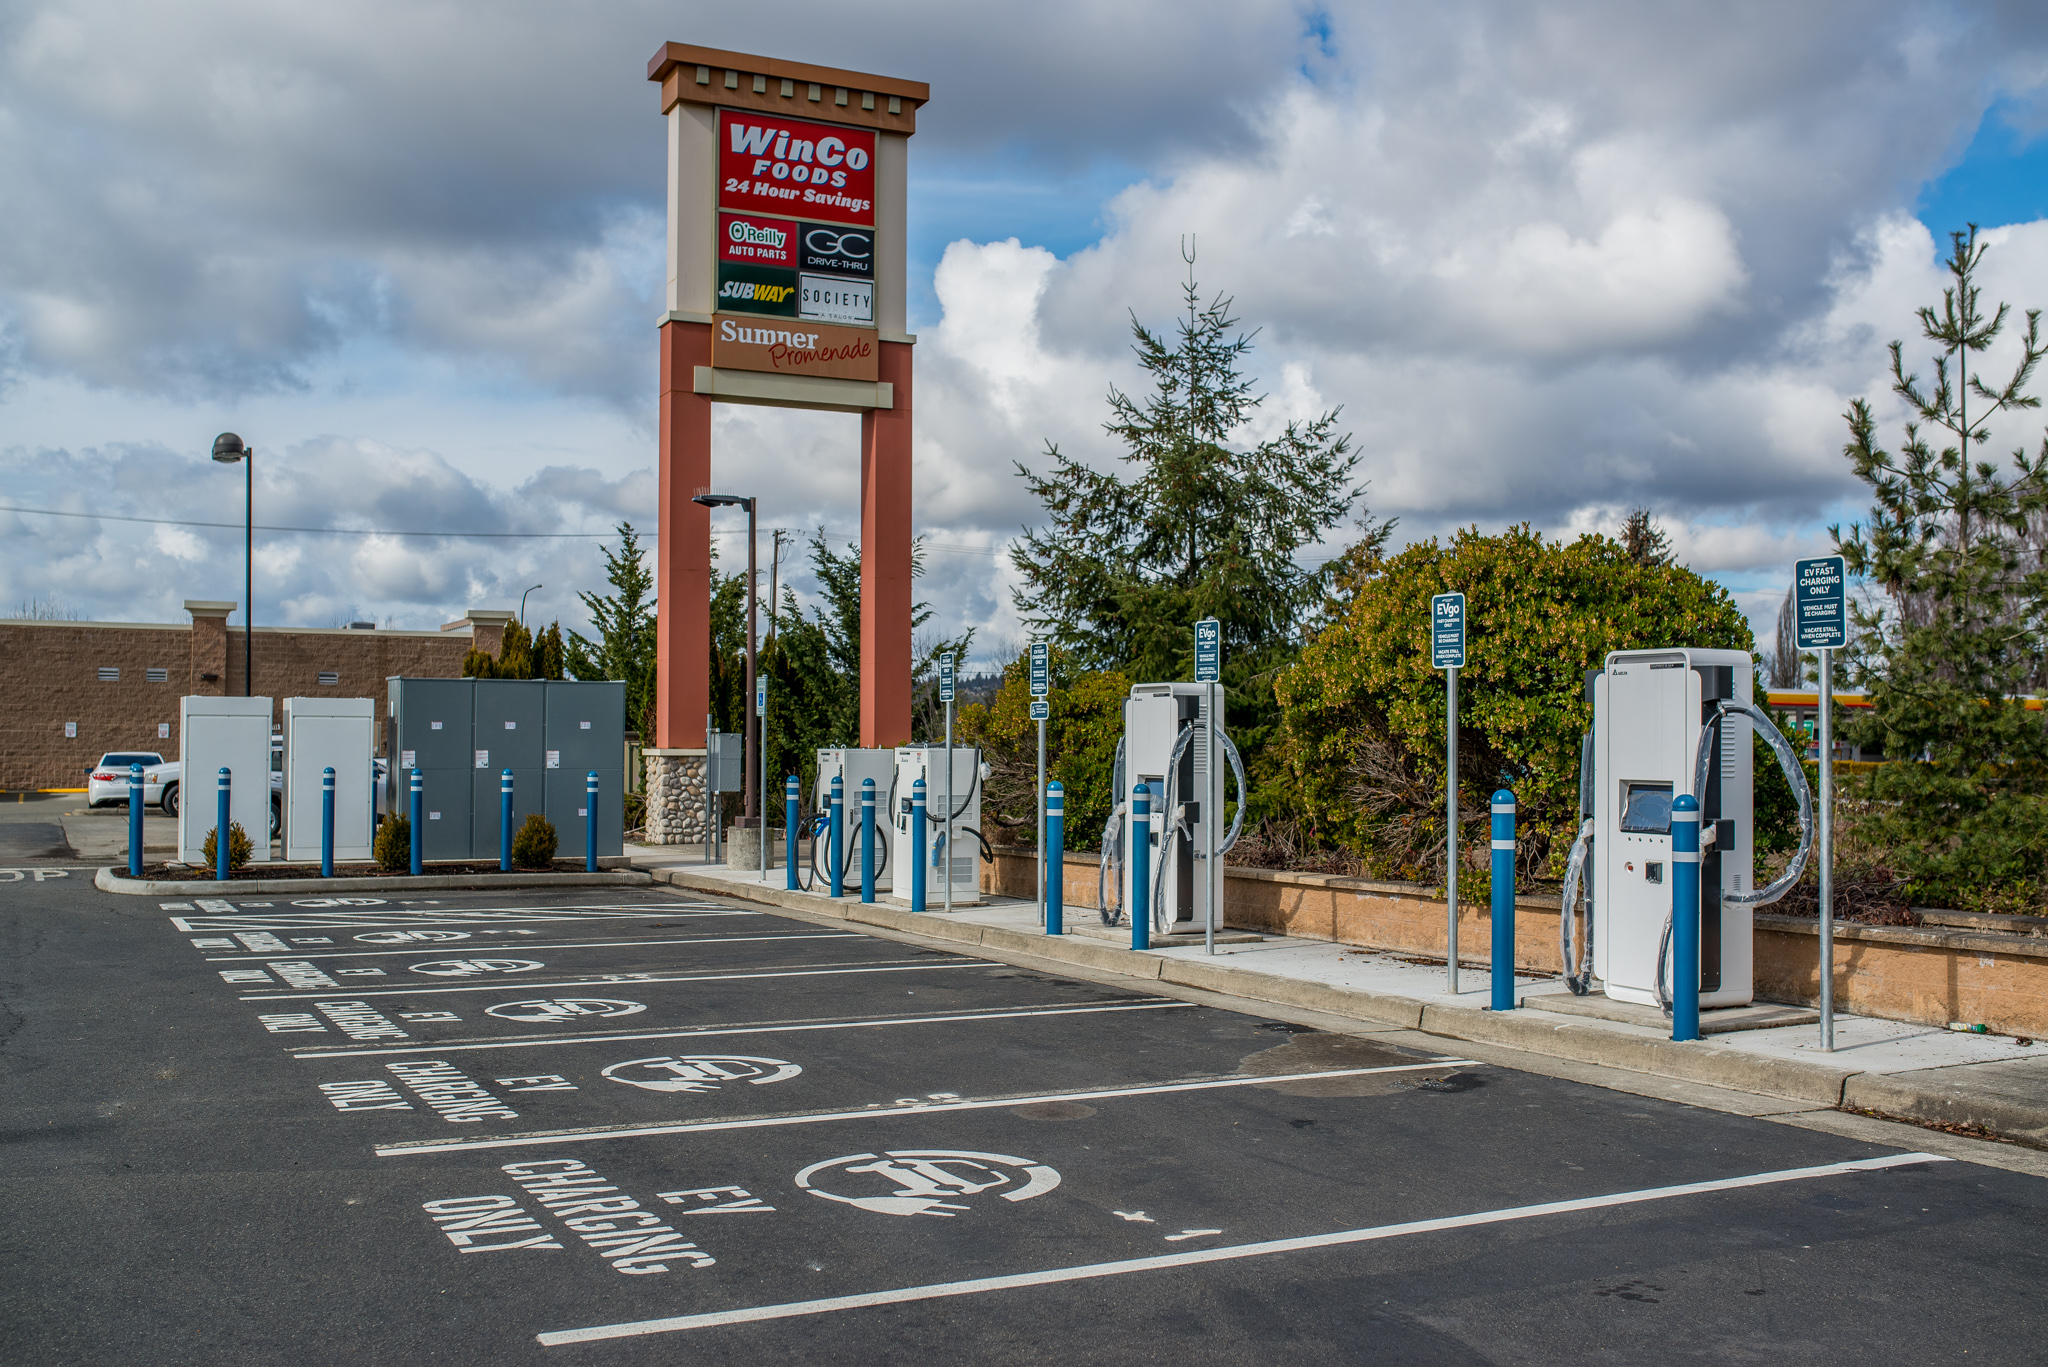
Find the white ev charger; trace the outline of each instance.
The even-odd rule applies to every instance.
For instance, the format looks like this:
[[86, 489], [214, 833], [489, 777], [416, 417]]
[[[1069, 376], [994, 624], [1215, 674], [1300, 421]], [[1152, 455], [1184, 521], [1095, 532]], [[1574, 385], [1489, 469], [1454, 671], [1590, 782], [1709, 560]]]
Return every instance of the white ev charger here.
[[[1581, 752], [1581, 829], [1568, 858], [1559, 944], [1569, 987], [1583, 996], [1597, 974], [1609, 999], [1669, 1008], [1672, 913], [1670, 812], [1676, 796], [1691, 793], [1701, 805], [1700, 1007], [1746, 1006], [1753, 999], [1752, 908], [1781, 898], [1802, 873], [1815, 837], [1811, 796], [1797, 755], [1764, 712], [1752, 705], [1753, 658], [1741, 651], [1670, 649], [1611, 652], [1588, 680], [1595, 722]], [[1762, 888], [1754, 887], [1753, 762], [1751, 726], [1770, 744], [1800, 804], [1799, 850], [1781, 877]], [[1577, 925], [1583, 887], [1583, 932]]]
[[[1124, 734], [1116, 753], [1113, 782], [1116, 801], [1105, 829], [1097, 900], [1105, 925], [1121, 923], [1136, 878], [1148, 877], [1153, 934], [1197, 933], [1207, 926], [1211, 880], [1203, 876], [1212, 823], [1216, 823], [1216, 852], [1219, 859], [1235, 844], [1242, 826], [1246, 785], [1241, 758], [1218, 718], [1215, 734], [1219, 755], [1234, 776], [1239, 806], [1226, 833], [1219, 823], [1226, 802], [1222, 764], [1211, 773], [1204, 743], [1212, 688], [1220, 710], [1225, 696], [1222, 686], [1204, 683], [1146, 683], [1134, 685], [1124, 705]], [[1150, 813], [1143, 831], [1132, 831], [1131, 797], [1139, 783], [1147, 785]]]
[[909, 871], [914, 854], [910, 804], [913, 784], [919, 777], [925, 781], [926, 823], [924, 842], [926, 905], [941, 904], [946, 898], [946, 877], [952, 877], [951, 903], [956, 906], [980, 902], [978, 869], [981, 853], [981, 783], [985, 775], [978, 747], [955, 746], [952, 751], [951, 791], [952, 795], [951, 849], [947, 850], [948, 823], [944, 809], [948, 794], [947, 749], [942, 745], [897, 747], [887, 808], [878, 810], [877, 822], [889, 821], [890, 863], [898, 872], [893, 889], [898, 896], [909, 897], [911, 886]]
[[842, 839], [843, 876], [845, 885], [858, 890], [861, 880], [861, 781], [872, 778], [876, 786], [876, 887], [883, 888], [890, 864], [888, 795], [894, 780], [896, 751], [891, 748], [832, 748], [818, 750], [813, 807], [819, 818], [813, 843], [813, 883], [829, 883], [828, 842], [825, 836], [832, 780], [835, 776], [843, 779]]

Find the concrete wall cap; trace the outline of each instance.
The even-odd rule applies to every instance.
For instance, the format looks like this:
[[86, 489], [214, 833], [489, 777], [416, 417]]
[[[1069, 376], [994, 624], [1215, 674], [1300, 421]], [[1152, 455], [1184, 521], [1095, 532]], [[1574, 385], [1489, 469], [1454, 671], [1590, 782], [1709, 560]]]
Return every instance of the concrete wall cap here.
[[226, 618], [240, 605], [235, 601], [185, 600], [183, 604], [184, 609], [195, 618]]

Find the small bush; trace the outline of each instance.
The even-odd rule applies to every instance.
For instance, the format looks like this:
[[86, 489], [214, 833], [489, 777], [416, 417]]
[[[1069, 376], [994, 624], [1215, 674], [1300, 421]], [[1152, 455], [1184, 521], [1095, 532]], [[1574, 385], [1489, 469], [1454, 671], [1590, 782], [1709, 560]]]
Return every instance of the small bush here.
[[373, 847], [374, 856], [380, 868], [390, 872], [406, 872], [410, 869], [411, 831], [409, 818], [388, 816], [380, 825]]
[[622, 798], [622, 811], [625, 830], [640, 829], [645, 825], [647, 806], [645, 793], [625, 793]]
[[[239, 823], [231, 822], [229, 828], [228, 864], [231, 871], [241, 869], [251, 859], [252, 847], [249, 837]], [[217, 868], [218, 849], [217, 840], [218, 826], [208, 831], [203, 844], [204, 861], [209, 868]]]
[[555, 828], [543, 815], [530, 814], [515, 836], [512, 847], [513, 862], [516, 866], [526, 868], [546, 868], [552, 865], [558, 843]]

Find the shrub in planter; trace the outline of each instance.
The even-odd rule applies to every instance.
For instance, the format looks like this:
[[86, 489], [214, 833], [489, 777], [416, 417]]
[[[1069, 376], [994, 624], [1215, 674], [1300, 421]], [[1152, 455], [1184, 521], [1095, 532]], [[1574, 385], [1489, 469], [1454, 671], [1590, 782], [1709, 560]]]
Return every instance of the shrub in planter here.
[[408, 872], [410, 867], [411, 831], [409, 817], [387, 817], [379, 827], [373, 848], [374, 859], [382, 870], [395, 873]]
[[[239, 823], [231, 822], [229, 828], [228, 862], [230, 870], [238, 870], [247, 864], [252, 854], [252, 847], [249, 837]], [[205, 864], [209, 868], [217, 868], [218, 848], [217, 840], [218, 826], [208, 832], [202, 847]]]
[[552, 865], [558, 843], [555, 828], [544, 816], [536, 813], [530, 815], [515, 835], [512, 847], [512, 856], [515, 866], [526, 868], [546, 868]]

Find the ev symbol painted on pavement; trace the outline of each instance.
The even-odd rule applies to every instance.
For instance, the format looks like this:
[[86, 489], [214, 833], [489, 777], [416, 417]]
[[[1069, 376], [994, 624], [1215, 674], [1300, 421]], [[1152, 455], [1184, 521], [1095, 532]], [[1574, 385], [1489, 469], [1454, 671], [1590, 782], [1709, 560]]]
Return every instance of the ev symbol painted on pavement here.
[[555, 1024], [567, 1022], [582, 1017], [616, 1017], [634, 1014], [646, 1010], [644, 1004], [627, 1000], [588, 998], [566, 998], [562, 999], [536, 999], [502, 1003], [487, 1008], [487, 1013], [498, 1018], [530, 1023]]
[[631, 1060], [606, 1067], [601, 1074], [610, 1080], [656, 1092], [700, 1093], [718, 1089], [722, 1083], [744, 1081], [758, 1086], [794, 1078], [803, 1071], [798, 1065], [777, 1059], [734, 1055], [689, 1055], [677, 1057], [663, 1056]]
[[386, 899], [359, 897], [298, 899], [291, 902], [292, 906], [311, 908], [328, 908], [348, 906], [377, 906], [386, 904]]
[[498, 973], [513, 973], [529, 971], [544, 967], [543, 962], [518, 959], [477, 958], [430, 961], [410, 966], [411, 971], [436, 976], [464, 977]]
[[1048, 1193], [1059, 1185], [1061, 1178], [1055, 1169], [1025, 1158], [983, 1152], [940, 1150], [899, 1150], [882, 1154], [860, 1153], [813, 1164], [795, 1175], [795, 1185], [814, 1195], [872, 1212], [903, 1216], [932, 1215], [951, 1219], [953, 1212], [971, 1209], [969, 1205], [947, 1200], [947, 1196], [969, 1197], [1008, 1187], [998, 1192], [1005, 1201], [1020, 1202]]
[[360, 942], [386, 944], [406, 944], [410, 943], [452, 941], [470, 938], [470, 933], [466, 932], [442, 930], [420, 930], [416, 931], [394, 930], [368, 933], [353, 937]]

